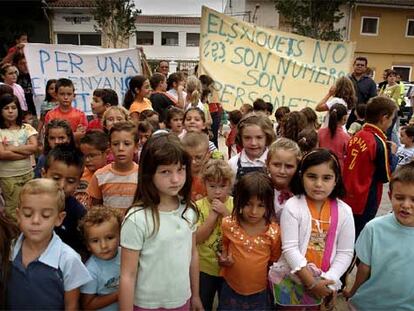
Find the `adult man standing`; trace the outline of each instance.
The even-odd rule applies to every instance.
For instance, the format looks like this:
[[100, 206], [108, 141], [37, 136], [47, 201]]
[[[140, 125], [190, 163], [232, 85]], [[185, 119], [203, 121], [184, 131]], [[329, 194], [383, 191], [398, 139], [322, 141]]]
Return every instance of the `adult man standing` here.
[[165, 75], [167, 79], [169, 72], [169, 62], [165, 60], [161, 60], [159, 63], [159, 64], [157, 68], [157, 72], [158, 72]]
[[[364, 57], [357, 57], [354, 62], [353, 67], [353, 71], [348, 77], [353, 83], [355, 88], [357, 99], [357, 104], [367, 104], [368, 100], [373, 97], [377, 96], [377, 87], [375, 82], [368, 76], [365, 73], [367, 69], [368, 60]], [[355, 107], [349, 116], [346, 126], [347, 130], [352, 123], [357, 119], [354, 113]]]

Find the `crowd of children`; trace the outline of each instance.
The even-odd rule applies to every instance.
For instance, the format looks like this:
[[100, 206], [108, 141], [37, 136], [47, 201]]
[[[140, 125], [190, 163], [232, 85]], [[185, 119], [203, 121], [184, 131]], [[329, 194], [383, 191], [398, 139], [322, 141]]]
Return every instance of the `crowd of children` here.
[[[316, 309], [333, 310], [340, 291], [354, 310], [414, 310], [414, 295], [409, 284], [413, 276], [409, 265], [414, 253], [409, 246], [414, 242], [414, 128], [411, 124], [400, 128], [400, 146], [387, 140], [386, 131], [392, 126], [398, 106], [391, 95], [392, 85], [366, 104], [357, 104], [353, 83], [346, 77], [341, 77], [314, 109], [307, 107], [299, 111], [290, 111], [289, 107], [274, 107], [260, 98], [228, 113], [229, 131], [224, 134], [226, 149], [221, 151], [211, 129], [217, 127], [217, 110], [209, 110], [209, 100], [215, 96], [212, 78], [185, 77], [177, 71], [168, 77], [158, 72], [149, 79], [143, 76], [132, 77], [122, 108], [116, 93], [109, 89], [95, 89], [91, 106], [95, 119], [88, 121], [85, 113], [71, 106], [76, 90], [69, 79], [49, 80], [37, 128], [24, 121], [22, 112], [27, 108], [11, 87], [0, 85], [0, 185], [5, 208], [0, 214], [0, 309], [99, 310], [269, 310], [288, 307], [275, 298], [285, 279], [293, 279], [317, 302]], [[383, 184], [389, 182], [393, 213], [373, 220], [380, 204]], [[344, 278], [353, 260], [358, 259], [355, 284], [345, 284]], [[13, 86], [13, 67], [4, 67], [0, 73], [5, 81]], [[321, 126], [315, 111], [328, 111]], [[304, 301], [297, 301], [289, 307], [311, 307]], [[355, 111], [355, 120], [346, 128], [347, 116]], [[291, 297], [293, 290], [283, 293]]]

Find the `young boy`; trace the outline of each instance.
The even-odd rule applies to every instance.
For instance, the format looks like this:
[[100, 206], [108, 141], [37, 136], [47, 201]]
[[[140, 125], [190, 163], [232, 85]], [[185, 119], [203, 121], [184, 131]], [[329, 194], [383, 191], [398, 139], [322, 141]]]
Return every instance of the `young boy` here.
[[352, 136], [354, 135], [362, 129], [362, 127], [365, 123], [366, 108], [366, 104], [358, 104], [355, 109], [355, 113], [356, 119], [350, 126], [348, 130], [348, 134]]
[[47, 157], [45, 165], [42, 171], [42, 177], [44, 178], [53, 179], [64, 192], [65, 196], [65, 205], [64, 209], [66, 216], [61, 226], [57, 226], [55, 231], [62, 240], [76, 251], [83, 256], [86, 254], [86, 250], [82, 242], [82, 238], [78, 229], [78, 222], [86, 213], [85, 207], [75, 199], [73, 195], [78, 186], [83, 170], [84, 163], [82, 154], [78, 150], [74, 149], [68, 145], [58, 145], [50, 151]]
[[57, 82], [55, 87], [57, 96], [58, 106], [52, 110], [47, 113], [45, 117], [45, 124], [54, 119], [60, 119], [67, 120], [70, 124], [75, 137], [75, 139], [79, 140], [81, 136], [83, 136], [87, 127], [88, 123], [85, 113], [71, 106], [75, 97], [75, 93], [74, 86], [71, 80], [64, 78], [60, 78]]
[[355, 246], [356, 254], [360, 261], [354, 285], [350, 291], [344, 291], [344, 297], [351, 297], [351, 304], [359, 310], [374, 310], [379, 311], [398, 310], [413, 310], [414, 302], [413, 288], [412, 284], [414, 277], [414, 269], [412, 269], [412, 260], [414, 256], [414, 250], [412, 246], [414, 242], [414, 163], [409, 163], [398, 168], [390, 181], [390, 196], [393, 213], [378, 217], [368, 223], [360, 234]]
[[200, 213], [198, 228], [196, 234], [196, 238], [198, 246], [200, 265], [200, 297], [205, 310], [212, 310], [213, 303], [215, 294], [218, 293], [221, 287], [222, 279], [219, 274], [220, 270], [217, 257], [217, 253], [221, 252], [220, 246], [221, 242], [221, 221], [223, 217], [230, 215], [233, 209], [233, 198], [229, 196], [231, 189], [231, 185], [234, 175], [232, 170], [229, 166], [226, 161], [220, 159], [216, 160], [212, 159], [205, 164], [202, 174], [202, 179], [206, 188], [207, 193], [207, 197], [197, 201], [196, 205]]
[[398, 166], [406, 164], [410, 162], [414, 159], [414, 126], [405, 126], [400, 129], [400, 141], [402, 145], [398, 148], [397, 152], [398, 160]]
[[54, 228], [61, 225], [65, 217], [65, 194], [54, 181], [45, 179], [34, 179], [25, 184], [20, 194], [17, 217], [21, 233], [14, 246], [12, 253], [12, 266], [7, 288], [7, 310], [21, 310], [25, 309], [38, 310], [78, 310], [79, 288], [91, 280], [89, 273], [81, 261], [80, 257], [54, 233]]
[[185, 131], [184, 130], [183, 124], [184, 112], [183, 110], [175, 107], [173, 107], [168, 110], [166, 118], [165, 123], [167, 129], [170, 129], [171, 132], [175, 134], [181, 139], [184, 135]]
[[90, 209], [80, 223], [80, 227], [88, 249], [92, 255], [85, 264], [92, 278], [92, 280], [81, 287], [81, 300], [83, 309], [88, 310], [118, 310], [118, 292], [120, 272], [120, 254], [119, 247], [120, 229], [122, 221], [122, 216], [117, 210], [101, 206], [95, 206]]
[[166, 92], [167, 90], [167, 83], [166, 76], [160, 73], [154, 73], [150, 79], [150, 84], [153, 91], [150, 96], [150, 100], [152, 104], [152, 108], [159, 114], [160, 118], [160, 122], [164, 123], [167, 116], [167, 113], [170, 108], [174, 106], [174, 98], [170, 94]]
[[95, 172], [89, 184], [87, 191], [91, 199], [91, 205], [103, 205], [109, 207], [121, 209], [123, 213], [132, 205], [137, 187], [138, 166], [133, 160], [138, 148], [138, 134], [135, 126], [132, 122], [127, 121], [115, 123], [110, 130], [110, 148], [114, 156], [114, 162], [103, 167]]
[[93, 120], [88, 123], [87, 131], [95, 129], [103, 130], [103, 125], [102, 121], [103, 115], [108, 108], [112, 106], [118, 106], [118, 98], [117, 94], [114, 90], [110, 89], [95, 89], [93, 93], [92, 101], [91, 106], [93, 114], [97, 117]]
[[78, 186], [75, 193], [75, 196], [78, 201], [86, 207], [88, 207], [89, 201], [89, 197], [87, 194], [87, 189], [90, 182], [95, 171], [103, 167], [107, 164], [107, 157], [109, 153], [109, 142], [108, 135], [102, 131], [98, 130], [93, 130], [86, 133], [85, 136], [80, 139], [80, 149], [84, 157], [85, 163], [85, 167]]
[[206, 188], [203, 182], [201, 177], [202, 169], [205, 164], [208, 160], [210, 156], [209, 149], [209, 139], [206, 133], [188, 132], [182, 140], [185, 149], [190, 155], [192, 159], [192, 163], [191, 168], [192, 178], [191, 197], [193, 201], [196, 201], [203, 198], [207, 195]]
[[[383, 183], [388, 183], [392, 168], [390, 162], [395, 169], [396, 160], [395, 151], [388, 147], [385, 133], [390, 126], [397, 109], [396, 105], [392, 100], [385, 97], [375, 97], [368, 102], [366, 112], [366, 123], [361, 130], [351, 138], [348, 144], [348, 148], [347, 155], [344, 162], [343, 174], [344, 182], [347, 193], [344, 201], [351, 206], [354, 216], [356, 235], [357, 237], [367, 222], [374, 218], [381, 200]], [[396, 147], [391, 145], [392, 149]]]

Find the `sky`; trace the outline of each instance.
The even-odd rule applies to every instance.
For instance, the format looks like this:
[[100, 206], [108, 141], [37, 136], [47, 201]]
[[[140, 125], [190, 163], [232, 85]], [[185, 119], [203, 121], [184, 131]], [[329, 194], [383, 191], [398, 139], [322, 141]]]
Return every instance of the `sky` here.
[[226, 0], [134, 0], [136, 8], [141, 9], [143, 15], [165, 15], [188, 16], [201, 16], [201, 9], [202, 5], [204, 5], [221, 12], [223, 12], [225, 6]]

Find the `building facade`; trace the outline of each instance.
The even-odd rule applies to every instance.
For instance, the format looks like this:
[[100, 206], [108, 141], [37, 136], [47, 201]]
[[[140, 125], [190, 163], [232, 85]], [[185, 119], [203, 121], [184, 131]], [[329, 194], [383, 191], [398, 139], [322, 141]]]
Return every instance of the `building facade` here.
[[405, 82], [414, 80], [414, 0], [358, 0], [350, 11], [350, 15], [349, 40], [356, 42], [355, 56], [363, 56], [368, 58], [368, 66], [374, 70], [374, 79], [378, 82], [382, 81], [382, 74], [385, 69], [391, 68], [397, 71]]

